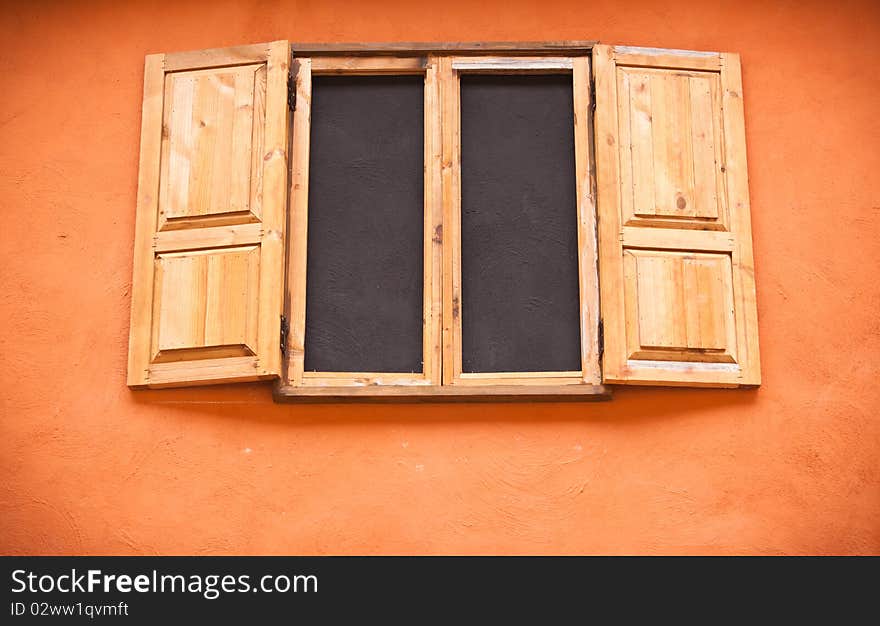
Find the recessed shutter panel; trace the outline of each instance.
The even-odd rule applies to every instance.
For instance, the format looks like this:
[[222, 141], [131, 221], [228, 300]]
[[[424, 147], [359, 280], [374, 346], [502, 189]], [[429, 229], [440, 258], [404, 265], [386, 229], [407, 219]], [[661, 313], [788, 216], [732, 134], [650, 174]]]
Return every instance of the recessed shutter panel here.
[[600, 45], [593, 50], [596, 87], [596, 127], [601, 306], [604, 329], [603, 375], [605, 382], [697, 386], [729, 386], [761, 384], [739, 55], [621, 47]]
[[286, 41], [251, 46], [147, 56], [145, 72], [128, 373], [128, 385], [157, 387], [254, 380], [275, 377], [280, 371], [279, 323], [281, 315], [287, 168], [286, 162], [288, 113], [287, 94], [289, 47]]

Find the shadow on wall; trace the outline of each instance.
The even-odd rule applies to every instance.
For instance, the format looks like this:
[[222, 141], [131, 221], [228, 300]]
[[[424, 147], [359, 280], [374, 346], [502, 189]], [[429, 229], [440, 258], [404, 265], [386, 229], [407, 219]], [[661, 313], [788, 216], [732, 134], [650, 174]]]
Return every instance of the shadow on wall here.
[[429, 403], [329, 403], [277, 404], [272, 401], [270, 385], [254, 383], [183, 389], [153, 390], [131, 390], [131, 398], [141, 409], [155, 409], [164, 418], [170, 417], [190, 419], [196, 415], [211, 419], [217, 418], [293, 427], [376, 422], [408, 424], [460, 422], [483, 423], [583, 422], [596, 423], [612, 422], [624, 427], [681, 420], [697, 413], [705, 420], [729, 419], [731, 415], [741, 415], [757, 403], [760, 389], [702, 389], [614, 387], [612, 400], [602, 402], [587, 402]]

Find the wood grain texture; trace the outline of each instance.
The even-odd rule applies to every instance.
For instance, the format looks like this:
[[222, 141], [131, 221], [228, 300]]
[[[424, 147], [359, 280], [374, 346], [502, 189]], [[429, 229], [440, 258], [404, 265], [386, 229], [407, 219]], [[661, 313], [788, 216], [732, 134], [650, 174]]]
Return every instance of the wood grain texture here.
[[659, 248], [698, 251], [708, 251], [729, 252], [733, 250], [735, 240], [729, 231], [700, 231], [688, 229], [676, 229], [646, 228], [623, 226], [620, 236], [620, 240], [625, 248]]
[[627, 346], [628, 359], [736, 362], [735, 329], [732, 316], [733, 307], [732, 274], [729, 254], [684, 253], [668, 251], [624, 249], [624, 263], [628, 329]]
[[174, 72], [190, 70], [196, 68], [227, 67], [255, 63], [264, 63], [270, 52], [270, 47], [278, 42], [253, 44], [229, 47], [179, 52], [166, 54], [165, 68], [167, 72]]
[[169, 353], [227, 346], [240, 346], [250, 354], [257, 353], [257, 327], [260, 255], [259, 246], [248, 246], [160, 254], [156, 255], [155, 301], [154, 305], [158, 319], [153, 322], [153, 362], [166, 361]]
[[618, 205], [621, 193], [619, 179], [623, 174], [619, 165], [618, 147], [619, 137], [617, 93], [613, 48], [606, 45], [598, 45], [593, 48], [592, 55], [596, 101], [594, 118], [595, 134], [598, 232], [599, 275], [601, 313], [604, 330], [604, 348], [602, 361], [603, 381], [617, 380], [621, 378], [625, 363], [625, 356], [621, 348], [626, 337], [622, 257], [619, 248], [619, 240], [621, 225], [621, 215]]
[[[630, 210], [618, 215], [617, 241], [637, 253], [619, 266], [626, 303], [622, 335], [627, 337], [626, 370], [641, 360], [698, 362], [734, 358], [743, 345], [757, 352], [757, 339], [752, 337], [747, 324], [733, 323], [739, 305], [748, 303], [755, 284], [737, 279], [740, 268], [750, 267], [750, 243], [744, 255], [732, 221], [741, 227], [742, 193], [731, 201], [728, 162], [735, 159], [726, 140], [730, 130], [720, 101], [738, 92], [725, 88], [722, 54], [608, 47], [616, 71], [610, 83], [617, 108], [616, 143], [628, 149], [628, 158], [620, 158], [621, 200]], [[287, 137], [287, 117], [271, 116], [273, 66], [287, 71], [288, 48], [276, 45], [277, 63], [268, 63], [274, 47], [266, 44], [267, 64], [252, 61], [258, 46], [174, 57], [174, 74], [162, 85], [166, 121], [160, 149], [159, 234], [153, 237], [152, 250], [170, 260], [185, 250], [198, 252], [252, 241], [258, 222], [261, 253], [278, 260], [283, 253], [284, 219], [275, 219], [276, 230], [265, 226], [263, 196], [253, 189], [286, 176], [285, 153], [264, 133]], [[161, 339], [162, 322], [151, 328], [153, 356], [223, 348], [205, 344], [205, 337], [241, 337], [242, 333], [222, 330], [200, 332], [192, 323], [215, 297], [206, 292], [180, 301], [189, 313], [161, 317], [160, 308], [172, 287], [155, 288], [151, 314], [165, 320], [167, 342]], [[449, 68], [457, 106], [459, 85], [457, 72], [575, 70], [571, 57], [518, 56], [453, 57]], [[370, 56], [358, 53], [345, 57], [320, 57], [318, 72], [361, 74], [424, 72], [427, 66], [426, 57]], [[452, 297], [448, 307], [451, 318], [452, 379], [462, 372], [462, 334], [461, 254], [451, 254]], [[591, 288], [583, 268], [590, 224], [585, 224], [580, 204], [590, 165], [577, 164], [579, 294]], [[279, 307], [281, 285], [268, 274], [275, 263], [248, 264], [259, 268], [261, 311]], [[454, 173], [444, 182], [445, 151], [439, 151], [439, 191], [460, 190], [460, 136], [453, 130], [450, 142]], [[424, 221], [425, 262], [444, 255], [434, 219]], [[422, 309], [422, 331], [431, 329], [436, 288], [426, 270]], [[280, 369], [280, 357], [263, 345], [256, 352], [268, 356], [260, 375]], [[732, 267], [729, 277], [724, 264], [689, 254], [726, 253], [729, 248]], [[585, 336], [580, 342], [582, 370], [597, 342]], [[271, 322], [260, 316], [258, 338], [269, 343]], [[584, 312], [586, 299], [582, 297], [580, 326], [593, 334]], [[215, 279], [193, 282], [198, 290], [223, 283]], [[433, 346], [423, 333], [422, 358], [429, 358]], [[189, 276], [162, 266], [161, 277]], [[425, 179], [423, 196], [428, 204], [433, 183]], [[184, 67], [185, 58], [201, 59], [204, 66]], [[174, 319], [186, 320], [187, 331], [175, 330]], [[651, 251], [680, 251], [675, 259]], [[459, 128], [459, 110], [453, 109], [455, 129]], [[205, 268], [225, 267], [225, 263], [205, 263]], [[205, 232], [191, 239], [186, 234], [189, 230]], [[718, 322], [719, 311], [734, 317]], [[460, 243], [460, 226], [450, 228]], [[425, 161], [433, 158], [425, 141]], [[265, 164], [253, 157], [263, 152]], [[193, 345], [168, 348], [189, 341]]]
[[265, 139], [262, 160], [262, 213], [263, 235], [261, 242], [258, 348], [261, 376], [279, 376], [281, 370], [280, 319], [282, 309], [284, 282], [284, 272], [283, 263], [286, 240], [285, 234], [288, 181], [287, 151], [289, 112], [287, 101], [288, 79], [290, 66], [289, 45], [287, 41], [277, 41], [270, 44], [266, 66]]
[[311, 59], [313, 75], [376, 75], [394, 75], [421, 74], [425, 73], [427, 60], [425, 56], [383, 56], [379, 57], [349, 56], [334, 56], [317, 57]]
[[613, 52], [618, 66], [652, 67], [674, 69], [718, 71], [721, 65], [721, 53], [713, 52], [622, 46], [613, 46]]
[[444, 385], [450, 385], [461, 372], [460, 328], [459, 324], [460, 282], [458, 251], [460, 247], [460, 190], [459, 177], [460, 167], [459, 144], [460, 139], [458, 78], [452, 68], [451, 58], [444, 56], [439, 59], [440, 75], [440, 102], [442, 131], [441, 172], [442, 187], [443, 279], [442, 339], [443, 343], [443, 369], [442, 380]]
[[611, 399], [611, 388], [603, 385], [570, 384], [566, 385], [542, 384], [527, 385], [513, 384], [494, 384], [475, 386], [449, 385], [440, 386], [428, 385], [399, 386], [365, 385], [354, 387], [296, 387], [277, 384], [274, 389], [274, 400], [281, 403], [318, 402], [380, 402], [384, 403], [459, 402], [521, 402], [602, 401]]
[[259, 222], [249, 224], [199, 228], [196, 232], [185, 230], [174, 230], [159, 232], [154, 236], [154, 251], [158, 253], [178, 250], [209, 248], [218, 248], [258, 243], [262, 236], [262, 226]]
[[130, 350], [129, 385], [169, 386], [273, 378], [281, 372], [277, 322], [281, 309], [286, 191], [288, 43], [284, 41], [239, 48], [153, 56], [147, 58], [138, 210]]
[[512, 55], [549, 54], [555, 53], [576, 54], [588, 54], [597, 42], [585, 40], [559, 40], [555, 41], [486, 41], [478, 42], [402, 42], [366, 43], [362, 42], [342, 43], [319, 43], [295, 42], [290, 45], [295, 56], [350, 55], [393, 55], [419, 53], [452, 54], [483, 54], [496, 52]]
[[624, 223], [628, 225], [681, 228], [727, 230], [726, 205], [723, 192], [724, 176], [721, 154], [723, 142], [720, 101], [720, 81], [717, 73], [675, 71], [632, 67], [617, 70], [617, 78], [620, 140], [627, 157], [621, 159], [622, 206]]
[[578, 263], [582, 380], [589, 384], [601, 384], [599, 333], [599, 294], [596, 208], [594, 184], [593, 137], [590, 59], [586, 57], [573, 58], [574, 135], [577, 195]]
[[290, 325], [286, 355], [287, 364], [285, 382], [292, 385], [302, 385], [305, 348], [306, 284], [308, 225], [308, 197], [311, 113], [311, 60], [307, 58], [296, 58], [293, 63], [296, 95], [296, 107], [293, 113], [290, 200], [290, 229], [287, 272], [289, 307], [286, 315]]
[[164, 102], [164, 54], [147, 55], [145, 63], [136, 218], [129, 340], [127, 382], [129, 386], [145, 386], [149, 380], [153, 282], [154, 264], [152, 247], [158, 216], [160, 176], [160, 158], [162, 139], [162, 118]]
[[554, 57], [548, 56], [526, 57], [510, 57], [482, 56], [452, 57], [452, 66], [453, 70], [480, 73], [493, 73], [508, 74], [521, 72], [536, 73], [569, 73], [574, 65], [571, 57]]
[[443, 243], [442, 164], [442, 111], [440, 97], [440, 74], [439, 59], [432, 55], [428, 60], [425, 77], [425, 103], [424, 107], [425, 149], [424, 163], [425, 173], [424, 264], [424, 330], [423, 334], [424, 374], [426, 379], [434, 385], [442, 384], [442, 322], [443, 298], [442, 287]]
[[256, 64], [229, 68], [172, 73], [167, 78], [166, 131], [163, 143], [162, 185], [160, 213], [160, 230], [164, 230], [175, 221], [188, 220], [188, 224], [197, 223], [199, 217], [227, 214], [240, 214], [239, 221], [260, 219], [259, 206], [251, 206], [253, 187], [251, 182], [263, 162], [252, 160], [253, 152], [262, 153], [265, 109], [261, 106], [265, 93], [265, 65]]
[[606, 326], [604, 382], [731, 386], [758, 384], [756, 316], [739, 65], [735, 55], [653, 50], [637, 51], [597, 46], [594, 50], [597, 87], [597, 131], [602, 308]]
[[736, 315], [739, 362], [742, 368], [742, 384], [754, 386], [761, 384], [761, 374], [755, 278], [746, 149], [743, 97], [740, 58], [738, 54], [726, 53], [722, 55], [721, 85], [724, 120], [727, 201], [731, 211], [731, 229], [737, 235], [732, 257], [734, 272], [734, 303]]
[[265, 144], [263, 150], [263, 186], [262, 209], [263, 238], [261, 239], [258, 354], [260, 358], [260, 375], [276, 377], [281, 374], [281, 343], [279, 330], [284, 290], [284, 249], [286, 244], [285, 217], [287, 206], [287, 151], [289, 112], [287, 104], [287, 79], [290, 72], [290, 45], [285, 41], [275, 41], [270, 44], [266, 67], [266, 97]]
[[186, 387], [210, 384], [218, 384], [264, 380], [266, 378], [259, 374], [259, 359], [254, 356], [233, 355], [225, 355], [221, 358], [205, 358], [194, 360], [178, 361], [163, 363], [155, 363], [151, 365], [149, 386], [155, 389], [177, 387]]

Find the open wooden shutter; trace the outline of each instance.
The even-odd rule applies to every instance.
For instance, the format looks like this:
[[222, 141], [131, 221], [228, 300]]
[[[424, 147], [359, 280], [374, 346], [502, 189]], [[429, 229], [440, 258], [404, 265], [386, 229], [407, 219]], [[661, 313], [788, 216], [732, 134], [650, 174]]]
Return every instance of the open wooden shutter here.
[[598, 45], [593, 50], [596, 92], [596, 128], [600, 291], [604, 334], [603, 374], [605, 382], [697, 386], [760, 385], [760, 374], [740, 64], [738, 55]]
[[286, 196], [288, 116], [287, 87], [290, 48], [285, 40], [266, 44], [146, 56], [128, 371], [128, 385], [158, 387], [264, 379], [279, 375], [281, 362], [279, 324], [281, 315]]

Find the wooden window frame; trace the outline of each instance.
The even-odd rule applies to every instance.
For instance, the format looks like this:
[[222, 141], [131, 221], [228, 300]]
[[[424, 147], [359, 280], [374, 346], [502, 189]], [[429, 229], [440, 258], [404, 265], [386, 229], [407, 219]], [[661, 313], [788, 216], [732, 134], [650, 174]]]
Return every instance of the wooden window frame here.
[[[390, 57], [341, 55], [314, 58], [296, 57], [291, 65], [297, 105], [293, 115], [293, 158], [291, 163], [290, 230], [287, 268], [288, 278], [285, 310], [290, 326], [290, 342], [282, 368], [287, 386], [306, 388], [326, 388], [343, 389], [370, 386], [395, 387], [420, 386], [435, 386], [440, 384], [440, 313], [441, 301], [440, 269], [441, 251], [439, 237], [442, 218], [439, 193], [439, 149], [440, 131], [437, 110], [437, 69], [423, 56]], [[322, 75], [425, 75], [424, 121], [424, 156], [425, 164], [424, 199], [423, 370], [417, 374], [374, 372], [310, 372], [304, 370], [305, 348], [305, 333], [309, 160], [309, 146], [311, 111], [311, 77]]]
[[[598, 349], [599, 302], [596, 236], [596, 215], [593, 197], [591, 143], [590, 60], [588, 56], [450, 56], [441, 58], [442, 70], [444, 194], [444, 219], [447, 235], [444, 250], [444, 292], [452, 295], [444, 299], [444, 384], [461, 386], [524, 385], [560, 386], [565, 385], [601, 385]], [[460, 97], [460, 78], [462, 74], [549, 74], [566, 74], [572, 77], [574, 100], [575, 173], [576, 177], [579, 305], [581, 370], [573, 371], [464, 373], [462, 366], [461, 272]]]
[[[599, 304], [596, 233], [595, 172], [593, 156], [590, 52], [594, 42], [562, 42], [528, 43], [502, 42], [490, 44], [291, 44], [291, 76], [296, 102], [292, 120], [289, 222], [284, 311], [290, 326], [281, 375], [274, 392], [276, 401], [496, 401], [521, 399], [542, 400], [598, 400], [610, 398], [609, 389], [601, 383], [599, 360]], [[461, 320], [456, 303], [460, 302], [460, 237], [459, 78], [462, 73], [571, 73], [574, 93], [575, 157], [577, 184], [578, 263], [582, 370], [569, 372], [461, 373]], [[368, 372], [304, 372], [311, 76], [318, 75], [402, 75], [423, 74], [425, 79], [425, 169], [423, 373], [415, 374]]]

